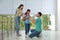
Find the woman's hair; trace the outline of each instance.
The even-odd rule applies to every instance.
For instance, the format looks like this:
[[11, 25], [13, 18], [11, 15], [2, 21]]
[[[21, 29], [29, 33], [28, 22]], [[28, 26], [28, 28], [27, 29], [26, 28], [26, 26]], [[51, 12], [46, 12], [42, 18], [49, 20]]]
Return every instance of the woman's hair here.
[[41, 16], [42, 16], [42, 13], [40, 12], [37, 13]]
[[30, 13], [30, 9], [27, 9], [26, 13], [25, 13], [26, 15], [28, 10]]
[[18, 8], [18, 9], [22, 6], [24, 6], [22, 3]]

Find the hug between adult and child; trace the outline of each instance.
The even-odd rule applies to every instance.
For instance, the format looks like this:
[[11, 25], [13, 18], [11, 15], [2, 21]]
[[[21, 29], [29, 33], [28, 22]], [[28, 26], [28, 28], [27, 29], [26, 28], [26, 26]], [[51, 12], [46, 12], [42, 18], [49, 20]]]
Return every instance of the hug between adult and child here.
[[[19, 34], [20, 26], [20, 22], [21, 16], [23, 21], [24, 21], [25, 27], [25, 35], [28, 35], [30, 38], [37, 37], [39, 38], [39, 34], [40, 35], [42, 31], [42, 26], [41, 28], [42, 24], [42, 18], [41, 20], [42, 13], [40, 12], [36, 12], [38, 13], [34, 16], [38, 17], [35, 21], [30, 15], [31, 10], [30, 9], [26, 9], [28, 10], [23, 14], [22, 10], [23, 10], [24, 5], [22, 3], [17, 9], [15, 15], [15, 25], [16, 23], [15, 27], [17, 36], [21, 36], [21, 34]], [[31, 21], [36, 25], [35, 29], [30, 30], [30, 24]], [[31, 34], [29, 34], [29, 31], [31, 31]]]

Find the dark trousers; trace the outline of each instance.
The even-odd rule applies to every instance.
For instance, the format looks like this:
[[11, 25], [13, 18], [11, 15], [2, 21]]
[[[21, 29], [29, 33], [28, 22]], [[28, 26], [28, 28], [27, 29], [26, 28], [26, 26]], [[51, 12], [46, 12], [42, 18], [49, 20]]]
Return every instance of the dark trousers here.
[[35, 30], [31, 30], [31, 34], [29, 36], [30, 38], [35, 37], [39, 37], [39, 36], [41, 32]]
[[30, 24], [25, 24], [25, 34], [26, 36], [29, 32], [30, 28]]

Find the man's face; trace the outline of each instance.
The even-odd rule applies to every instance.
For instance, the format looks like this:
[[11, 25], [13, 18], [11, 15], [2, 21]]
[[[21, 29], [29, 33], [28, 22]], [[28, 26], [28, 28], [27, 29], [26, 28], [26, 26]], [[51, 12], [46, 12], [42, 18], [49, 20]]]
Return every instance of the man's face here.
[[39, 16], [38, 12], [36, 15], [35, 13], [36, 17], [40, 17]]

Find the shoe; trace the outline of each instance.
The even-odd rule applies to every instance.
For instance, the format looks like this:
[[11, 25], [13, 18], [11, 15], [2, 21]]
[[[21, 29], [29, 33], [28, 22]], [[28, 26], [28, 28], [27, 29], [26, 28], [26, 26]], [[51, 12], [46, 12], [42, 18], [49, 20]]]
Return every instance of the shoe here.
[[26, 39], [28, 36], [29, 35], [25, 35]]
[[30, 35], [28, 36], [31, 38], [32, 38]]
[[15, 35], [18, 36], [22, 36], [19, 34]]
[[40, 36], [37, 36], [38, 39]]

